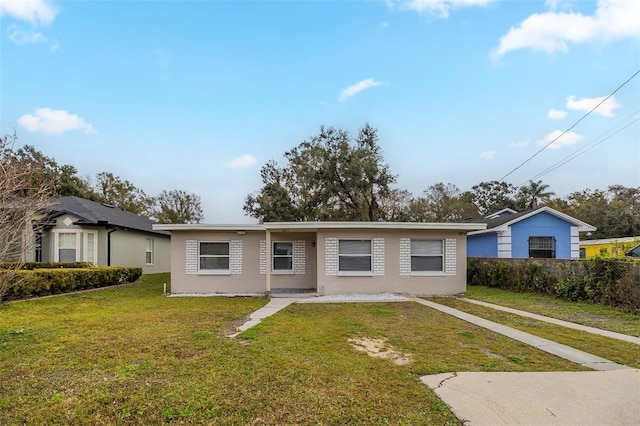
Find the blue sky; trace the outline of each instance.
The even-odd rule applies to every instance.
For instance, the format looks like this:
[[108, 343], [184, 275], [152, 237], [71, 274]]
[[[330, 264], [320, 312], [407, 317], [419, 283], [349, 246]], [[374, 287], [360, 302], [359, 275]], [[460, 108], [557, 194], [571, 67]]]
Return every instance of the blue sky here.
[[[0, 133], [17, 133], [21, 144], [30, 144], [62, 164], [73, 164], [81, 175], [93, 177], [101, 171], [110, 171], [154, 196], [164, 189], [183, 189], [201, 196], [206, 222], [242, 223], [255, 222], [241, 211], [245, 196], [260, 189], [260, 167], [271, 159], [282, 162], [284, 152], [317, 133], [321, 125], [338, 127], [354, 134], [366, 121], [378, 129], [383, 155], [398, 178], [397, 186], [418, 195], [435, 182], [450, 182], [465, 190], [480, 182], [500, 179], [573, 124], [640, 69], [640, 2], [636, 0], [561, 1], [437, 0], [396, 1], [104, 1], [0, 0]], [[566, 134], [505, 179], [516, 186], [539, 178], [560, 196], [588, 188], [603, 189], [610, 185], [640, 186], [640, 120], [640, 78], [639, 74]], [[576, 158], [540, 177], [544, 171], [577, 154]]]

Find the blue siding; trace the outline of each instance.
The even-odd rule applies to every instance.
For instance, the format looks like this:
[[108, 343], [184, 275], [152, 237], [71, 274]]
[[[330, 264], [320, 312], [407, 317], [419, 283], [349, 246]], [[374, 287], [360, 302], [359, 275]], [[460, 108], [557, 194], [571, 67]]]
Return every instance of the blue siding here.
[[469, 235], [467, 238], [467, 256], [488, 257], [497, 257], [497, 234], [494, 232], [475, 235]]
[[561, 259], [571, 259], [571, 228], [572, 224], [545, 212], [543, 212], [516, 223], [511, 226], [512, 241], [512, 258], [528, 258], [528, 241], [530, 236], [539, 237], [555, 237], [556, 243], [556, 258]]

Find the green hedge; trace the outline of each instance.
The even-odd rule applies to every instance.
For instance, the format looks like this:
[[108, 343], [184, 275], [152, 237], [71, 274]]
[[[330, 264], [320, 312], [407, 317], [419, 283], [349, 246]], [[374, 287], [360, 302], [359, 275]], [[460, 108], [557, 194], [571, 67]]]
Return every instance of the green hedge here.
[[625, 311], [640, 312], [640, 264], [632, 261], [622, 261], [618, 258], [605, 258], [599, 257], [583, 260], [521, 259], [504, 259], [468, 257], [467, 279], [468, 285], [482, 285], [517, 292], [534, 292], [552, 295], [562, 299], [573, 301], [582, 301], [615, 306]]
[[[17, 272], [3, 297], [4, 300], [14, 300], [47, 295], [58, 294], [135, 282], [142, 275], [142, 268], [136, 267], [93, 267], [90, 268], [48, 269], [22, 270]], [[0, 271], [0, 274], [9, 273]]]
[[90, 268], [94, 266], [94, 264], [90, 262], [26, 262], [22, 264], [15, 263], [11, 262], [6, 262], [4, 263], [0, 263], [0, 269], [16, 269], [17, 267], [22, 270], [47, 269], [56, 269], [79, 268]]

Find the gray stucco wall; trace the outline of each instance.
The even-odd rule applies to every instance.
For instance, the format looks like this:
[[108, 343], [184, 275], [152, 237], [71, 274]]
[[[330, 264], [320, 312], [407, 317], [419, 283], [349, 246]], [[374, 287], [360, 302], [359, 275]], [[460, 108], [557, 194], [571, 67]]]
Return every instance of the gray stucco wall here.
[[[234, 232], [219, 232], [195, 231], [177, 232], [173, 231], [171, 238], [171, 292], [175, 294], [186, 293], [212, 294], [219, 293], [265, 293], [266, 277], [260, 274], [260, 240], [264, 240], [265, 232], [248, 232], [241, 234]], [[215, 241], [242, 241], [241, 273], [222, 275], [197, 272], [197, 243], [202, 242], [213, 242]], [[192, 259], [187, 260], [187, 256], [194, 256], [186, 250], [188, 245], [195, 249], [195, 265], [191, 265]]]
[[[304, 241], [305, 255], [305, 273], [279, 274], [274, 272], [271, 276], [271, 288], [305, 289], [316, 288], [319, 295], [358, 293], [370, 294], [392, 292], [420, 295], [448, 295], [461, 293], [466, 290], [466, 233], [454, 231], [352, 230], [337, 229], [314, 232], [271, 233], [271, 241]], [[172, 231], [171, 259], [172, 293], [198, 293], [203, 294], [226, 293], [265, 293], [267, 276], [264, 270], [265, 255], [261, 256], [261, 241], [263, 254], [267, 234], [263, 231], [232, 232], [228, 231], [189, 231]], [[359, 276], [345, 276], [327, 268], [327, 241], [341, 238], [373, 239], [376, 252], [374, 259], [376, 265], [372, 273]], [[408, 254], [406, 247], [411, 238], [444, 240], [445, 244], [445, 271], [429, 273], [411, 273], [401, 261], [402, 246], [404, 242], [405, 262]], [[229, 273], [222, 275], [198, 271], [198, 243], [204, 241], [231, 241], [236, 248], [241, 241], [241, 269], [232, 266]]]
[[[386, 292], [403, 293], [415, 295], [449, 295], [461, 293], [466, 290], [466, 233], [430, 231], [411, 231], [328, 230], [318, 232], [317, 242], [318, 254], [318, 294], [323, 295], [346, 294], [374, 294]], [[327, 270], [327, 239], [340, 238], [348, 238], [361, 239], [378, 238], [384, 240], [384, 275], [352, 276], [339, 275]], [[400, 256], [400, 242], [402, 238], [407, 239], [411, 238], [453, 240], [455, 245], [455, 267], [450, 273], [416, 274], [409, 274], [401, 273]]]

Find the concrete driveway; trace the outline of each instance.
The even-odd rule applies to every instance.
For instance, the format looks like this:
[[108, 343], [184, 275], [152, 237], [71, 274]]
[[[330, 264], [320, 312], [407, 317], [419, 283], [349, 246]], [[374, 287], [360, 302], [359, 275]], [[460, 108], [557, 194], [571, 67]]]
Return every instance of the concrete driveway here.
[[454, 414], [468, 426], [488, 425], [640, 425], [640, 370], [626, 369], [610, 371], [562, 372], [497, 372], [493, 373], [473, 372], [447, 373], [421, 377], [422, 382], [432, 389], [451, 409]]

